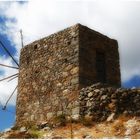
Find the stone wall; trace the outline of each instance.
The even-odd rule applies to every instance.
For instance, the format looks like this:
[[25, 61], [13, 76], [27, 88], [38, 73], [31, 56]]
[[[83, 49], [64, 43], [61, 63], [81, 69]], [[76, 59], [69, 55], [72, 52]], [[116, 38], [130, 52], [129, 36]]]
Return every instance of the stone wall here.
[[80, 34], [79, 41], [79, 49], [79, 66], [80, 64], [79, 78], [81, 87], [84, 87], [89, 86], [94, 83], [101, 82], [102, 79], [103, 77], [102, 73], [99, 73], [101, 77], [100, 76], [101, 79], [99, 79], [97, 71], [97, 67], [96, 63], [100, 60], [97, 60], [97, 53], [99, 52], [104, 54], [105, 60], [105, 66], [103, 66], [102, 63], [100, 67], [101, 71], [104, 70], [105, 74], [105, 83], [107, 83], [110, 85], [121, 87], [120, 71], [119, 56], [118, 48], [118, 44], [116, 40], [108, 38], [107, 36], [103, 35], [98, 32], [92, 30], [87, 27], [81, 28], [83, 27], [79, 27], [79, 36]]
[[121, 114], [129, 115], [140, 116], [140, 89], [135, 89], [137, 88], [132, 89], [128, 89], [111, 87], [107, 85], [104, 85], [99, 83], [88, 87], [81, 89], [79, 97], [80, 107], [80, 115], [82, 116], [86, 116], [91, 117], [93, 121], [103, 121], [112, 119], [120, 115]]
[[67, 114], [66, 109], [69, 105], [70, 101], [77, 99], [78, 87], [79, 81], [78, 83], [79, 78], [78, 75], [79, 67], [78, 54], [79, 56], [78, 49], [78, 26], [76, 25], [52, 35], [48, 37], [34, 42], [24, 47], [21, 51], [20, 62], [18, 94], [17, 101], [17, 106], [16, 123], [21, 124], [25, 121], [37, 121], [50, 120], [53, 116], [62, 114], [63, 113]]

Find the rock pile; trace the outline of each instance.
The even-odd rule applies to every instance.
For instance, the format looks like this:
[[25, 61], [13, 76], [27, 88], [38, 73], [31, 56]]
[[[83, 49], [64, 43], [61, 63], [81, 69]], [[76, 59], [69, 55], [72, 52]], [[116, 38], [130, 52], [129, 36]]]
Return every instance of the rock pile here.
[[99, 84], [95, 84], [86, 88], [83, 88], [80, 92], [79, 98], [80, 104], [80, 115], [83, 116], [91, 116], [94, 121], [106, 121], [104, 120], [110, 121], [115, 117], [119, 116], [118, 115], [123, 113], [127, 115], [134, 115], [139, 116], [140, 114], [140, 89], [134, 89], [136, 88], [128, 89], [121, 88], [109, 87], [109, 86], [98, 83]]

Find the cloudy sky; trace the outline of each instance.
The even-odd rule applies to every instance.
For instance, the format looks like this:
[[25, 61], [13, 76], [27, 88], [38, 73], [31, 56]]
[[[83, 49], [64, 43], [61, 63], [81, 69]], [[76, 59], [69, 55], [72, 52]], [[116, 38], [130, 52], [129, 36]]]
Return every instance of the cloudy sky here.
[[[114, 0], [50, 0], [33, 0], [31, 1], [14, 2], [12, 1], [0, 1], [0, 39], [7, 47], [15, 58], [16, 58], [18, 61], [21, 47], [20, 35], [19, 30], [21, 29], [23, 30], [24, 44], [25, 45], [35, 40], [40, 38], [51, 34], [74, 24], [79, 23], [83, 24], [110, 37], [118, 40], [120, 56], [121, 72], [122, 85], [125, 87], [140, 86], [140, 26], [140, 1]], [[17, 80], [10, 82], [5, 81], [0, 83], [0, 100], [2, 103], [4, 105], [9, 96], [14, 89], [17, 84]], [[1, 116], [7, 116], [7, 112], [0, 110], [0, 119], [0, 123], [3, 122], [0, 129], [1, 130], [10, 126], [14, 122], [14, 118], [15, 114], [9, 112], [10, 119]], [[0, 63], [10, 65], [16, 66], [14, 63], [2, 49], [0, 47]], [[18, 72], [17, 70], [7, 69], [9, 68], [0, 67], [0, 79], [10, 75]], [[9, 103], [9, 108], [13, 111], [15, 105], [16, 93]]]

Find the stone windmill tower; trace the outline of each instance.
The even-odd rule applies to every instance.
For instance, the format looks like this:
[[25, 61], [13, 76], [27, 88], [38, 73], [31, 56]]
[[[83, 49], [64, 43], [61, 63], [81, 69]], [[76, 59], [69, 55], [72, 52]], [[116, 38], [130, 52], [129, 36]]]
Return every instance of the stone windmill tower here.
[[65, 29], [49, 36], [34, 42], [22, 48], [20, 58], [19, 80], [17, 102], [17, 115], [16, 121], [18, 125], [22, 124], [25, 121], [32, 121], [37, 122], [39, 121], [50, 120], [53, 116], [61, 114], [63, 111], [66, 115], [68, 113], [66, 105], [73, 96], [75, 103], [75, 107], [73, 110], [74, 113], [78, 109], [76, 103], [78, 96], [79, 90], [92, 84], [97, 82], [106, 83], [113, 86], [120, 86], [120, 72], [119, 59], [118, 46], [117, 41], [88, 28], [88, 27], [78, 24], [73, 26]]

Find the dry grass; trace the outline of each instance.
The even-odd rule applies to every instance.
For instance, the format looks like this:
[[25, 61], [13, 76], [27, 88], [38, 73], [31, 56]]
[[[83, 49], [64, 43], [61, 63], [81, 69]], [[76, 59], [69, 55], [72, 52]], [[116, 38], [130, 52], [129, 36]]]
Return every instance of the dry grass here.
[[[128, 117], [121, 115], [119, 118], [112, 122], [108, 123], [105, 123], [107, 122], [96, 124], [98, 123], [93, 124], [90, 119], [85, 121], [84, 119], [82, 120], [85, 124], [81, 123], [83, 122], [78, 123], [74, 123], [72, 124], [73, 130], [73, 134], [74, 138], [83, 138], [83, 136], [88, 135], [92, 136], [91, 137], [96, 139], [101, 138], [123, 138], [125, 137], [125, 133], [126, 129], [124, 123], [128, 121], [128, 120], [132, 118], [131, 116]], [[66, 138], [71, 138], [70, 133], [70, 124], [68, 124], [64, 127], [61, 127], [53, 130], [53, 134], [57, 136], [60, 136]], [[139, 137], [140, 136], [140, 135], [136, 136]]]
[[112, 133], [116, 136], [118, 136], [123, 137], [125, 133], [126, 129], [125, 130], [124, 122], [122, 120], [119, 120], [115, 121], [115, 122], [112, 126]]
[[80, 119], [80, 124], [81, 122], [84, 126], [89, 127], [93, 126], [93, 122], [91, 118], [87, 117], [84, 117]]
[[[79, 123], [72, 123], [73, 137], [73, 138], [77, 138], [81, 139], [85, 137], [86, 136], [90, 136], [90, 137], [95, 139], [104, 138], [125, 138], [126, 136], [125, 134], [127, 130], [126, 129], [126, 125], [127, 121], [132, 120], [136, 120], [131, 117], [121, 116], [119, 116], [118, 119], [117, 119], [112, 122], [105, 123], [107, 122], [99, 123], [95, 123], [91, 125], [91, 121], [90, 123], [90, 127], [88, 127], [85, 125], [83, 125], [79, 120]], [[16, 133], [10, 134], [8, 138], [39, 138], [37, 137], [45, 138], [71, 138], [71, 123], [66, 123], [66, 125], [64, 126], [60, 126], [51, 130], [47, 131], [44, 131], [42, 135], [41, 133], [36, 131], [32, 132], [28, 132], [28, 134], [22, 133]], [[130, 135], [129, 137], [132, 138], [140, 138], [140, 130], [138, 126], [140, 126], [140, 120], [137, 118], [136, 117], [138, 123], [134, 126], [135, 132], [135, 133]], [[135, 129], [136, 126], [138, 128], [136, 129]], [[43, 137], [42, 136], [45, 134], [45, 136]], [[133, 130], [133, 127], [132, 128]]]

